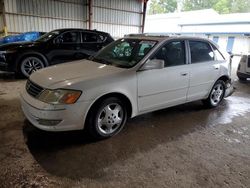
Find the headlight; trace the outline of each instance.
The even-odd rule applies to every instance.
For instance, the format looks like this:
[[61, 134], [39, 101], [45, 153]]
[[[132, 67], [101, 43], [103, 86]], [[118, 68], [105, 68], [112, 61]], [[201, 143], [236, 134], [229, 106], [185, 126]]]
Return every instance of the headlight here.
[[61, 89], [53, 90], [45, 89], [38, 98], [40, 100], [47, 103], [54, 104], [72, 104], [76, 102], [80, 96], [81, 95], [81, 91], [73, 90], [69, 90]]
[[17, 52], [14, 50], [8, 50], [6, 51], [0, 51], [0, 54], [5, 54]]

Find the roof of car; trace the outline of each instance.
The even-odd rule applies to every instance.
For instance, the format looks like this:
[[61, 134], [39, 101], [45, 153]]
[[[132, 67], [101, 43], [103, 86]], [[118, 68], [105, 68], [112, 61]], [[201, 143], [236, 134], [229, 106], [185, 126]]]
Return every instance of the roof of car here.
[[148, 40], [152, 40], [163, 41], [169, 39], [176, 39], [174, 38], [182, 39], [201, 40], [208, 41], [214, 43], [210, 40], [205, 38], [192, 36], [186, 36], [174, 33], [172, 34], [156, 34], [145, 33], [141, 34], [133, 34], [125, 35], [125, 38], [143, 39]]
[[58, 31], [62, 32], [74, 30], [83, 31], [87, 31], [101, 33], [109, 34], [107, 33], [102, 31], [94, 30], [96, 29], [92, 30], [87, 29], [75, 28], [64, 28], [60, 29], [57, 29], [53, 31]]

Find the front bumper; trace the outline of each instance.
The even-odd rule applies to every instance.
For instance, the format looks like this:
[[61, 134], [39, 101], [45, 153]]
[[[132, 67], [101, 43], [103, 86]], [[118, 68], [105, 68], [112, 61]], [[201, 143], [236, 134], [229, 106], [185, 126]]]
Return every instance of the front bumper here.
[[233, 83], [230, 79], [226, 84], [226, 89], [224, 97], [226, 98], [227, 97], [231, 96], [235, 90], [235, 88]]
[[27, 119], [36, 127], [43, 130], [50, 131], [60, 131], [79, 130], [84, 128], [84, 124], [87, 111], [91, 103], [92, 102], [80, 102], [70, 105], [53, 105], [42, 102], [36, 99], [31, 96], [24, 90], [21, 94], [21, 104], [23, 112]]
[[0, 70], [3, 71], [10, 71], [8, 64], [5, 62], [0, 60]]
[[243, 78], [248, 79], [246, 78], [250, 78], [250, 73], [244, 73], [237, 71], [237, 76]]

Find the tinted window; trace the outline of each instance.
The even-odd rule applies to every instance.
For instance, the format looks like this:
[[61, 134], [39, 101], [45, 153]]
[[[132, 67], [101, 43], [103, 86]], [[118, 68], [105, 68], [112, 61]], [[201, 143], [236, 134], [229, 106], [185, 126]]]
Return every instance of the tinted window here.
[[52, 31], [43, 35], [39, 38], [36, 40], [39, 41], [46, 42], [47, 41], [58, 36], [60, 33], [59, 31], [55, 30], [56, 31]]
[[166, 67], [180, 65], [186, 64], [185, 57], [185, 46], [184, 41], [172, 41], [174, 42], [170, 42], [165, 45], [154, 55], [152, 59], [159, 59], [164, 60], [165, 66]]
[[99, 35], [98, 35], [94, 33], [84, 33], [83, 31], [82, 36], [82, 41], [85, 42], [101, 42], [102, 41]]
[[63, 43], [79, 43], [80, 41], [79, 32], [67, 32], [65, 33], [64, 33], [60, 36], [59, 37], [60, 42]]
[[189, 43], [190, 47], [191, 57], [191, 63], [196, 63], [210, 61], [214, 60], [214, 54], [209, 44], [205, 42], [197, 41], [190, 41]]

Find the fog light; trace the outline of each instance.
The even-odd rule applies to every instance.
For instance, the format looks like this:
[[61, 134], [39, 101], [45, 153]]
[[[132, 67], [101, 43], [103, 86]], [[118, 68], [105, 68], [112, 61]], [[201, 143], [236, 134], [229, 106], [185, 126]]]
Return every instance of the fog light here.
[[50, 126], [54, 126], [60, 123], [62, 120], [56, 120], [42, 119], [37, 119], [38, 123], [42, 125]]

